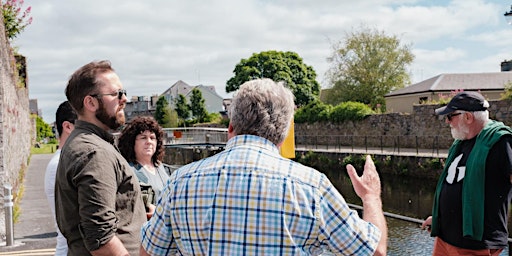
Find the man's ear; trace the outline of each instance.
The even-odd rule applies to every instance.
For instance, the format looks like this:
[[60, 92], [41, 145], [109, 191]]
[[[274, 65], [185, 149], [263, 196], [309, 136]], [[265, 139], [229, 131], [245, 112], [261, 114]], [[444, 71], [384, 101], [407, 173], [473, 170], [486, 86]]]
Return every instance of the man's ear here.
[[74, 128], [74, 124], [68, 121], [65, 121], [62, 123], [63, 133], [68, 133], [68, 134], [72, 132]]
[[228, 126], [228, 131], [227, 136], [228, 134], [228, 140], [237, 135], [234, 133], [234, 129], [231, 123], [231, 121]]
[[83, 102], [84, 106], [84, 109], [89, 110], [87, 111], [95, 112], [99, 106], [98, 99], [92, 96], [88, 95], [84, 98]]
[[463, 117], [465, 122], [467, 123], [471, 123], [474, 122], [474, 117], [473, 113], [467, 112], [465, 112]]

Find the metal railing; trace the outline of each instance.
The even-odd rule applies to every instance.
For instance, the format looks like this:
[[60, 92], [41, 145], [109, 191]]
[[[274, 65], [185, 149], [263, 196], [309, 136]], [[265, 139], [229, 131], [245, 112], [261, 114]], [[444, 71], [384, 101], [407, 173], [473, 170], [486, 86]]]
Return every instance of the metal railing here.
[[227, 142], [227, 128], [214, 128], [192, 127], [180, 128], [164, 128], [165, 140], [164, 144], [168, 146], [179, 145], [207, 145], [212, 144], [221, 145]]
[[[370, 136], [336, 135], [299, 135], [295, 134], [295, 146], [297, 150], [309, 150], [346, 152], [378, 154], [401, 155], [422, 156], [426, 155], [437, 156], [445, 156], [449, 147], [453, 140], [451, 137], [436, 135], [415, 135], [393, 136], [380, 135]], [[214, 145], [218, 146], [225, 145], [227, 141], [227, 128], [186, 127], [184, 128], [164, 128], [165, 136], [165, 144], [167, 147], [203, 145]]]
[[296, 135], [295, 140], [296, 148], [304, 150], [321, 150], [334, 151], [364, 153], [378, 153], [396, 155], [394, 154], [407, 155], [437, 155], [442, 156], [446, 154], [449, 147], [453, 141], [451, 137], [436, 135], [405, 135], [401, 136], [381, 135], [367, 136], [345, 135]]

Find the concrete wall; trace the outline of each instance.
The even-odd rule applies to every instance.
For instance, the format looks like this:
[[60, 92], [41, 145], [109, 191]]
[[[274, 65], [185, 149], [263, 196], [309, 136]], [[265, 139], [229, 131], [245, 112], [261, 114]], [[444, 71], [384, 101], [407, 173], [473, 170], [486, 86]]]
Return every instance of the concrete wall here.
[[[16, 62], [9, 44], [5, 36], [5, 31], [3, 23], [2, 16], [0, 16], [0, 182], [2, 199], [4, 192], [4, 184], [10, 184], [13, 188], [13, 195], [18, 192], [22, 183], [22, 176], [28, 165], [28, 160], [30, 155], [31, 135], [35, 130], [34, 125], [30, 120], [29, 111], [29, 107], [28, 88], [26, 84], [19, 83], [18, 74], [15, 68]], [[0, 207], [0, 236], [3, 240], [5, 236], [5, 218], [4, 207]], [[21, 74], [27, 74], [24, 70]]]
[[[441, 105], [415, 105], [411, 114], [407, 113], [400, 113], [378, 114], [370, 116], [361, 121], [349, 121], [342, 123], [329, 123], [295, 124], [295, 139], [297, 144], [339, 145], [343, 146], [394, 147], [398, 146], [403, 147], [428, 149], [433, 148], [447, 149], [453, 141], [449, 127], [440, 116], [434, 116], [434, 110]], [[510, 101], [490, 101], [491, 106], [489, 110], [491, 118], [503, 122], [512, 127], [512, 105]]]

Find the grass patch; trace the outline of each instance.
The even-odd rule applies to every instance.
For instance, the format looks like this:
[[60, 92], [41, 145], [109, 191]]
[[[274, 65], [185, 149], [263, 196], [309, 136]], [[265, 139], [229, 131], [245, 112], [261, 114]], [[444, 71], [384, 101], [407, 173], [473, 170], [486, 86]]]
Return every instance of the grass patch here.
[[54, 153], [57, 149], [57, 144], [39, 144], [39, 147], [32, 147], [31, 150], [31, 154], [50, 154]]

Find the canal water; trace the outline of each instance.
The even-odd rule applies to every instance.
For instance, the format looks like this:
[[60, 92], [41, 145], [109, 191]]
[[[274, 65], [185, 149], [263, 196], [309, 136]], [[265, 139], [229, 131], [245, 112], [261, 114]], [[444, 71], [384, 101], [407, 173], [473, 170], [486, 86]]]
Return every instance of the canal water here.
[[[407, 178], [392, 176], [381, 176], [383, 209], [391, 215], [396, 214], [416, 219], [422, 220], [431, 215], [432, 202], [437, 180]], [[388, 255], [404, 256], [415, 255], [431, 255], [433, 246], [434, 238], [430, 237], [430, 233], [420, 228], [421, 224], [402, 220], [395, 218], [387, 217], [388, 231]], [[334, 185], [341, 193], [347, 202], [351, 204], [362, 205], [360, 200], [355, 193], [345, 169], [324, 171]], [[508, 248], [501, 255], [508, 255]]]

